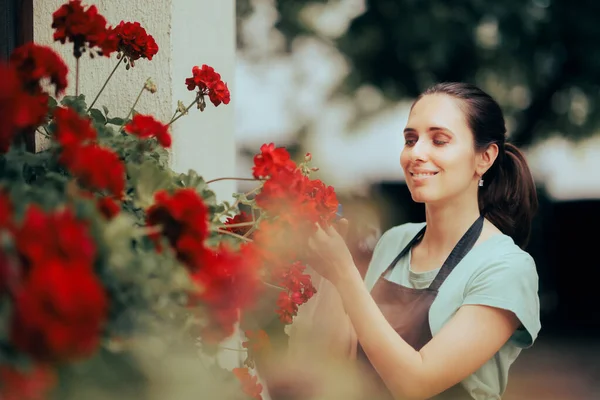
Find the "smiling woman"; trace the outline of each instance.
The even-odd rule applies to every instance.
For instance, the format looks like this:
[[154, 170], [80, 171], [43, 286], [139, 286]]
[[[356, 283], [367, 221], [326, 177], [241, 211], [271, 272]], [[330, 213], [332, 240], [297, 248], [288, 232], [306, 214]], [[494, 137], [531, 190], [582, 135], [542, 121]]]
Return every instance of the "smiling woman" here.
[[522, 349], [532, 345], [540, 329], [537, 273], [534, 260], [523, 250], [528, 240], [531, 221], [537, 207], [535, 186], [525, 159], [517, 148], [506, 142], [504, 118], [499, 106], [491, 97], [473, 85], [461, 83], [443, 83], [428, 89], [413, 104], [404, 133], [405, 143], [400, 159], [413, 200], [426, 205], [426, 223], [400, 225], [386, 232], [377, 245], [363, 283], [342, 237], [332, 228], [318, 231], [311, 239], [311, 248], [320, 261], [312, 264], [317, 273], [329, 280], [341, 299], [340, 313], [346, 313], [354, 334], [345, 336], [357, 341], [357, 352], [350, 351], [366, 369], [375, 398], [491, 399], [499, 399], [505, 390], [509, 368]]

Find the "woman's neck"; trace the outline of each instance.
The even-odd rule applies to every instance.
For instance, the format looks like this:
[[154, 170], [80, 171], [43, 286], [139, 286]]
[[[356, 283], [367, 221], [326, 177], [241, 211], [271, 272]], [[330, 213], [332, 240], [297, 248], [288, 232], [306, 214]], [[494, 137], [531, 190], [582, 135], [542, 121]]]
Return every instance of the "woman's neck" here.
[[461, 238], [480, 215], [479, 208], [476, 197], [474, 201], [466, 199], [461, 199], [461, 201], [449, 201], [443, 205], [426, 205], [426, 218], [427, 228], [421, 243], [431, 257], [445, 256], [450, 253]]

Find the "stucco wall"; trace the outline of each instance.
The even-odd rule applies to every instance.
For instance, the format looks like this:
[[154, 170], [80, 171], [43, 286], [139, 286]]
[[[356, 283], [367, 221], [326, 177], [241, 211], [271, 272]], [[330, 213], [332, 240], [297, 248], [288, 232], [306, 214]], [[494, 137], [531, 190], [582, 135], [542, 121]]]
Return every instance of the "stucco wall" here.
[[[184, 172], [191, 168], [202, 167], [201, 173], [207, 180], [227, 176], [233, 176], [235, 172], [234, 112], [235, 86], [233, 81], [235, 70], [235, 0], [172, 0], [172, 73], [173, 91], [172, 104], [175, 108], [178, 100], [182, 100], [186, 105], [193, 100], [193, 94], [184, 86], [185, 78], [192, 76], [191, 69], [196, 65], [208, 64], [220, 73], [232, 93], [232, 102], [228, 105], [221, 105], [215, 108], [210, 102], [203, 113], [193, 107], [189, 115], [178, 120], [174, 129], [174, 136], [172, 165], [175, 170]], [[220, 181], [210, 185], [220, 199], [229, 200], [236, 187], [236, 181]]]
[[[141, 112], [150, 112], [164, 120], [172, 115], [171, 75], [170, 36], [171, 23], [170, 18], [171, 0], [129, 0], [125, 1], [105, 0], [85, 1], [85, 4], [96, 4], [101, 14], [105, 16], [110, 25], [117, 25], [121, 20], [130, 21], [138, 21], [155, 39], [159, 47], [159, 51], [152, 61], [140, 59], [133, 68], [128, 71], [121, 65], [98, 100], [97, 105], [106, 105], [113, 114], [123, 116], [128, 112], [146, 79], [150, 76], [158, 86], [158, 92], [153, 95], [148, 93], [143, 95], [136, 109]], [[68, 95], [75, 94], [75, 60], [72, 54], [72, 44], [63, 45], [52, 40], [53, 30], [51, 26], [53, 12], [66, 2], [65, 0], [34, 0], [34, 40], [38, 43], [51, 46], [61, 53], [70, 68]], [[117, 62], [116, 56], [91, 58], [85, 53], [80, 59], [80, 93], [85, 94], [89, 105]]]
[[[116, 25], [122, 20], [139, 22], [155, 39], [160, 49], [152, 61], [141, 59], [127, 72], [122, 64], [97, 102], [97, 106], [106, 105], [114, 116], [124, 116], [129, 110], [146, 79], [150, 76], [158, 87], [158, 93], [152, 94], [145, 92], [136, 108], [140, 113], [151, 113], [165, 122], [171, 117], [180, 99], [187, 105], [193, 100], [194, 94], [188, 91], [184, 84], [185, 78], [190, 77], [192, 66], [206, 64], [214, 67], [228, 84], [234, 99], [235, 39], [235, 0], [230, 0], [88, 0], [83, 5], [95, 4], [111, 25]], [[210, 104], [203, 113], [195, 109], [190, 110], [190, 114], [178, 120], [173, 126], [173, 147], [171, 162], [174, 170], [184, 172], [193, 169], [208, 180], [234, 174], [235, 169], [234, 118], [234, 104], [215, 108]], [[50, 45], [62, 54], [70, 69], [68, 94], [75, 94], [75, 61], [72, 55], [72, 46], [53, 42], [52, 13], [64, 4], [66, 0], [34, 0], [34, 40], [41, 44]], [[117, 62], [116, 56], [91, 58], [85, 53], [80, 59], [80, 93], [85, 94], [89, 105]], [[214, 182], [213, 187], [219, 199], [229, 200], [237, 184], [232, 181]]]

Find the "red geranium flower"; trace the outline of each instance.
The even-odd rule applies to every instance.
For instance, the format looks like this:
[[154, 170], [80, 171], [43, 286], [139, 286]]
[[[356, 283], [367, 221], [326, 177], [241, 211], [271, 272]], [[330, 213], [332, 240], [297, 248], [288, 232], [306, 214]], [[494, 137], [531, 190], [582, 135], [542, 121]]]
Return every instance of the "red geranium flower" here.
[[113, 52], [117, 50], [118, 39], [115, 33], [106, 26], [106, 20], [103, 16], [99, 14], [95, 5], [89, 6], [86, 10], [81, 4], [81, 0], [71, 0], [66, 4], [62, 5], [58, 10], [53, 13], [53, 19], [52, 28], [56, 29], [54, 36], [54, 40], [63, 43], [69, 41], [74, 44], [74, 57], [79, 58], [86, 49], [86, 45], [91, 51], [97, 48], [96, 52], [101, 55], [108, 56]]
[[8, 150], [14, 139], [20, 132], [28, 129], [37, 127], [45, 120], [48, 110], [48, 98], [46, 94], [36, 95], [30, 95], [24, 91], [18, 73], [14, 67], [0, 64], [0, 94], [0, 137], [0, 153], [4, 153]]
[[304, 201], [304, 195], [308, 179], [298, 170], [293, 170], [285, 169], [279, 171], [277, 174], [265, 182], [259, 194], [257, 194], [255, 199], [258, 206], [269, 213], [269, 215], [281, 217], [290, 220], [298, 215]]
[[216, 106], [220, 105], [221, 103], [226, 104], [230, 104], [230, 92], [227, 86], [227, 84], [221, 81], [218, 81], [212, 86], [208, 93], [210, 101]]
[[253, 176], [258, 179], [261, 178], [267, 178], [274, 175], [281, 170], [296, 170], [296, 164], [291, 159], [289, 152], [283, 147], [276, 148], [274, 144], [270, 143], [271, 144], [263, 144], [260, 149], [260, 153], [254, 156]]
[[307, 197], [307, 201], [312, 212], [323, 222], [330, 223], [335, 218], [339, 203], [335, 191], [333, 187], [325, 185], [321, 180], [317, 179], [308, 182], [305, 193]]
[[193, 76], [186, 79], [185, 83], [189, 91], [193, 91], [196, 87], [201, 95], [208, 95], [211, 101], [216, 106], [222, 103], [225, 104], [229, 104], [230, 100], [230, 93], [226, 84], [221, 80], [221, 76], [211, 67], [203, 64], [201, 68], [195, 65], [192, 69]]
[[120, 203], [109, 197], [102, 197], [97, 200], [97, 207], [100, 212], [105, 218], [109, 220], [113, 218], [121, 211], [121, 207]]
[[158, 47], [153, 37], [147, 33], [145, 29], [141, 26], [139, 22], [126, 22], [122, 21], [113, 30], [119, 40], [118, 48], [128, 57], [132, 68], [134, 65], [134, 61], [142, 57], [151, 60], [154, 55], [158, 53]]
[[90, 356], [98, 346], [102, 329], [107, 316], [108, 303], [105, 292], [98, 279], [91, 268], [69, 268], [53, 259], [33, 267], [25, 283], [15, 295], [13, 319], [11, 329], [11, 340], [16, 348], [41, 360], [68, 361]]
[[96, 253], [95, 244], [89, 233], [87, 224], [77, 219], [71, 210], [67, 209], [47, 215], [38, 205], [30, 205], [27, 210], [21, 226], [15, 230], [15, 240], [17, 251], [28, 270], [39, 264], [43, 264], [50, 259], [66, 267], [77, 269], [92, 269]]
[[202, 67], [195, 66], [192, 68], [192, 72], [193, 76], [186, 79], [186, 83], [188, 90], [192, 91], [197, 87], [200, 91], [208, 94], [209, 89], [215, 84], [221, 80], [221, 76], [211, 67], [207, 65], [202, 65]]
[[199, 302], [207, 306], [209, 320], [200, 332], [201, 338], [207, 342], [216, 343], [231, 335], [234, 331], [235, 324], [239, 319], [240, 311], [248, 308], [253, 304], [260, 290], [259, 268], [252, 244], [246, 244], [237, 252], [222, 244], [217, 249], [206, 249], [201, 252], [202, 260], [199, 268], [191, 274], [192, 279], [199, 287], [198, 293], [191, 293], [190, 304], [194, 305]]
[[7, 193], [0, 189], [0, 229], [12, 225], [13, 208], [12, 203]]
[[231, 225], [246, 224], [254, 221], [251, 215], [243, 211], [233, 217], [227, 218], [225, 222], [226, 228], [223, 229], [239, 235], [245, 235], [252, 227], [252, 225], [244, 226], [236, 226], [228, 227]]
[[116, 198], [122, 198], [125, 186], [125, 167], [117, 154], [112, 150], [94, 144], [90, 144], [70, 149], [62, 154], [61, 161], [71, 173], [75, 177], [85, 186], [91, 189], [101, 191], [107, 191]]
[[248, 330], [244, 332], [247, 340], [242, 343], [242, 346], [247, 349], [251, 353], [253, 357], [255, 357], [260, 354], [264, 354], [270, 352], [271, 346], [270, 339], [268, 335], [263, 329], [255, 331], [250, 331]]
[[263, 388], [262, 384], [258, 383], [258, 379], [256, 376], [252, 376], [247, 368], [233, 368], [232, 371], [242, 385], [242, 389], [244, 393], [249, 397], [253, 399], [262, 400], [262, 396], [261, 395]]
[[11, 330], [11, 340], [18, 349], [42, 360], [63, 361], [87, 356], [91, 354], [97, 346], [101, 329], [107, 314], [107, 300], [103, 289], [94, 272], [96, 250], [86, 223], [77, 219], [70, 209], [48, 214], [43, 212], [38, 206], [32, 205], [27, 209], [22, 225], [14, 231], [16, 249], [25, 269], [20, 283], [14, 290], [14, 309]]
[[40, 400], [45, 399], [47, 394], [56, 383], [56, 375], [48, 366], [37, 364], [26, 371], [18, 370], [14, 367], [4, 366], [0, 367], [0, 399], [5, 400]]
[[178, 189], [171, 195], [165, 191], [160, 191], [155, 194], [155, 204], [147, 210], [147, 224], [151, 226], [162, 225], [162, 231], [149, 236], [156, 244], [160, 252], [160, 235], [165, 236], [176, 251], [178, 259], [192, 269], [198, 268], [199, 264], [200, 251], [204, 248], [204, 242], [208, 235], [208, 209], [200, 195], [193, 188]]
[[171, 146], [172, 141], [171, 136], [168, 131], [169, 127], [149, 115], [136, 114], [133, 118], [132, 121], [125, 126], [126, 131], [137, 136], [142, 139], [146, 139], [154, 137], [157, 139], [161, 146], [167, 148]]
[[56, 130], [55, 134], [58, 142], [68, 151], [83, 144], [87, 141], [94, 141], [97, 137], [97, 132], [93, 127], [90, 119], [79, 115], [76, 111], [68, 107], [56, 107], [53, 113], [56, 124]]
[[55, 93], [58, 97], [67, 87], [67, 81], [68, 67], [57, 53], [49, 47], [38, 45], [34, 43], [28, 43], [15, 49], [11, 55], [10, 61], [19, 72], [19, 77], [25, 90], [32, 94], [38, 94], [42, 93], [42, 87], [39, 82], [44, 78], [48, 78], [51, 83], [55, 85]]

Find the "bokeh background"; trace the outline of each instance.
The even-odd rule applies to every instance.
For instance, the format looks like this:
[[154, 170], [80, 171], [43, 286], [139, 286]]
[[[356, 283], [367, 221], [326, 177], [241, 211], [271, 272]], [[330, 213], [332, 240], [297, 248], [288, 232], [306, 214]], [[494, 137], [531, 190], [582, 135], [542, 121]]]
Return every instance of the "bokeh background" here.
[[368, 264], [369, 251], [382, 231], [406, 221], [424, 221], [424, 208], [412, 202], [399, 165], [403, 130], [411, 103], [423, 89], [438, 81], [465, 81], [477, 84], [498, 100], [505, 112], [510, 140], [525, 150], [538, 187], [540, 206], [528, 250], [536, 260], [540, 281], [542, 330], [535, 346], [523, 352], [512, 368], [506, 399], [600, 399], [600, 310], [598, 298], [600, 279], [597, 245], [600, 222], [600, 58], [600, 3], [592, 0], [457, 0], [453, 1], [435, 0], [237, 0], [237, 10], [236, 129], [238, 176], [247, 176], [253, 153], [264, 141], [288, 147], [298, 158], [310, 150], [324, 180], [335, 186], [353, 224], [355, 251], [362, 269]]
[[[600, 399], [600, 267], [597, 254], [600, 218], [600, 1], [591, 0], [236, 0], [237, 34], [237, 63], [233, 98], [236, 118], [237, 176], [248, 177], [253, 156], [260, 145], [269, 141], [288, 148], [299, 160], [309, 150], [323, 180], [335, 186], [352, 226], [350, 240], [359, 267], [364, 271], [378, 237], [388, 228], [408, 221], [424, 221], [424, 208], [412, 202], [399, 165], [403, 130], [411, 103], [423, 89], [438, 81], [465, 81], [475, 83], [497, 99], [505, 111], [510, 140], [525, 150], [538, 187], [540, 206], [528, 250], [536, 260], [540, 281], [542, 331], [534, 347], [524, 351], [512, 368], [505, 400]], [[32, 26], [32, 14], [30, 1], [2, 0], [0, 10], [0, 55], [6, 58], [16, 43], [32, 39], [18, 26]], [[185, 11], [188, 0], [172, 0], [172, 4]], [[249, 189], [241, 183], [238, 190]]]

